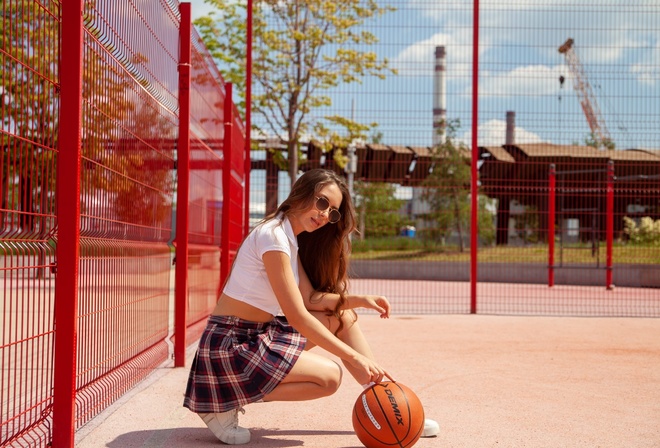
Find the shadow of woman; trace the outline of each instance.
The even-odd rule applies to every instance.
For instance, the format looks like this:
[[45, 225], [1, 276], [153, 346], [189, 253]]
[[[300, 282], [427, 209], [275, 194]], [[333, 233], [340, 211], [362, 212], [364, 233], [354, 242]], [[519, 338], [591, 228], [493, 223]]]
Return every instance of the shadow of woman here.
[[[122, 434], [107, 444], [108, 448], [158, 447], [163, 448], [198, 448], [208, 446], [217, 447], [219, 442], [208, 429], [197, 427], [178, 427], [153, 430], [135, 431]], [[251, 441], [247, 446], [257, 446], [265, 448], [281, 448], [303, 446], [331, 447], [344, 448], [358, 448], [362, 447], [356, 439], [356, 444], [340, 447], [341, 442], [336, 440], [333, 442], [332, 438], [338, 436], [343, 437], [355, 434], [351, 431], [303, 430], [282, 430], [267, 428], [251, 428]], [[314, 445], [309, 444], [311, 438], [315, 441]]]

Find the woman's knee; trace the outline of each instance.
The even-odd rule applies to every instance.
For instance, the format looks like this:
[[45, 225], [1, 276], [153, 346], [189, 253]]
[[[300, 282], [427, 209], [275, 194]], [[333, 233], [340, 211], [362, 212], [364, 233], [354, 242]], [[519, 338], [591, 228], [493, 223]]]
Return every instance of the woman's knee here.
[[339, 388], [342, 382], [343, 370], [339, 364], [332, 360], [327, 360], [329, 361], [328, 366], [323, 369], [323, 373], [320, 377], [320, 386], [326, 391], [326, 395], [331, 395], [335, 393]]
[[334, 394], [338, 389], [342, 381], [343, 370], [339, 364], [333, 360], [315, 353], [303, 352], [291, 371], [284, 380], [283, 383], [299, 383], [314, 384], [316, 387], [315, 397], [328, 396]]

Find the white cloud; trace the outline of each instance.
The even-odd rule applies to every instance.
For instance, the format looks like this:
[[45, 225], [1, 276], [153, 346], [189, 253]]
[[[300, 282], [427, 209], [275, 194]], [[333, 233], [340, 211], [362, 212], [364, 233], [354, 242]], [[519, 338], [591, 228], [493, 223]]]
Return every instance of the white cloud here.
[[[483, 146], [500, 146], [504, 144], [506, 140], [506, 122], [502, 120], [492, 119], [478, 126], [478, 145]], [[528, 131], [520, 127], [515, 127], [515, 142], [520, 144], [525, 143], [539, 143], [544, 140], [536, 134]], [[471, 145], [471, 132], [467, 130], [460, 139], [460, 140], [470, 147]]]
[[[472, 56], [472, 34], [470, 29], [462, 28], [450, 33], [437, 33], [428, 38], [416, 42], [400, 51], [391, 61], [393, 67], [397, 69], [402, 76], [431, 76], [434, 72], [435, 56], [435, 47], [440, 46], [445, 46], [447, 63], [446, 67], [448, 78], [452, 78], [452, 73], [469, 73]], [[480, 52], [485, 51], [485, 45]]]
[[653, 86], [660, 81], [660, 41], [658, 41], [651, 51], [651, 55], [647, 60], [631, 65], [630, 71], [637, 81], [645, 85]]
[[[597, 12], [593, 7], [577, 4], [572, 0], [554, 0], [541, 4], [536, 0], [518, 0], [513, 4], [495, 0], [487, 0], [480, 3], [480, 51], [487, 52], [495, 46], [522, 45], [534, 47], [537, 52], [548, 57], [556, 56], [558, 47], [569, 37], [575, 40], [577, 53], [584, 64], [618, 63], [628, 56], [629, 50], [641, 48], [648, 45], [643, 36], [657, 36], [657, 14], [644, 14], [639, 11], [646, 7], [651, 11], [657, 7], [657, 0], [643, 0], [628, 8], [622, 8], [620, 0], [600, 0]], [[456, 0], [444, 8], [426, 0], [408, 0], [408, 9], [418, 11], [421, 16], [437, 24], [438, 28], [451, 31], [446, 32], [446, 44], [468, 44], [466, 51], [471, 54], [473, 15], [474, 0]], [[456, 34], [469, 30], [469, 39], [458, 38]], [[646, 58], [645, 52], [638, 52], [641, 65]], [[530, 29], [538, 31], [530, 33]]]
[[193, 20], [199, 17], [208, 15], [212, 11], [216, 9], [214, 7], [205, 3], [204, 0], [189, 0], [191, 4], [191, 11]]
[[563, 66], [550, 67], [542, 65], [531, 65], [518, 67], [506, 73], [497, 73], [491, 76], [488, 72], [481, 73], [480, 94], [490, 96], [508, 97], [519, 96], [543, 96], [555, 93], [560, 89], [559, 76], [567, 73], [567, 69]]

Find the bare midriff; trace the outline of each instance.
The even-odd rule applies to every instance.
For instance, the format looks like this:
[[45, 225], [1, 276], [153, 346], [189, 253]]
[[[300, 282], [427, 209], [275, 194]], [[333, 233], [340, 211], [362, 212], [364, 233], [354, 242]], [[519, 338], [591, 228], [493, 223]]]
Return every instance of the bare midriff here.
[[253, 306], [235, 299], [223, 293], [218, 301], [211, 315], [220, 316], [235, 316], [241, 319], [256, 322], [268, 322], [272, 320], [274, 316], [267, 312], [259, 309]]

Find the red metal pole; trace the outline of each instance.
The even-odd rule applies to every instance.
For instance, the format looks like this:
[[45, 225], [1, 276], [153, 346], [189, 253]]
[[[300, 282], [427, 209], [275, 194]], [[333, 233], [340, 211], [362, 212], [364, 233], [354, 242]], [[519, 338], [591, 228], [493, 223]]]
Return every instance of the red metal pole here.
[[223, 171], [222, 175], [223, 181], [222, 229], [221, 234], [220, 281], [220, 285], [224, 284], [230, 270], [230, 229], [231, 223], [230, 219], [231, 211], [231, 187], [233, 150], [232, 145], [232, 131], [233, 121], [232, 113], [233, 109], [232, 94], [232, 83], [225, 83], [225, 90], [224, 113]]
[[188, 278], [188, 244], [189, 222], [189, 189], [190, 167], [190, 72], [191, 50], [191, 3], [180, 3], [181, 20], [180, 31], [179, 92], [179, 131], [177, 151], [177, 175], [178, 179], [177, 192], [176, 223], [175, 307], [174, 354], [175, 367], [183, 367], [185, 362], [187, 318]]
[[606, 243], [607, 247], [606, 254], [606, 289], [610, 290], [613, 289], [613, 230], [614, 198], [614, 162], [610, 160], [608, 164], [607, 178], [606, 217]]
[[478, 233], [478, 176], [477, 163], [479, 154], [478, 147], [478, 94], [479, 72], [479, 0], [474, 0], [473, 22], [473, 59], [472, 82], [473, 93], [472, 94], [472, 121], [471, 138], [472, 152], [471, 175], [471, 245], [470, 243], [471, 255], [470, 298], [470, 313], [475, 314], [477, 311], [477, 275]]
[[251, 97], [252, 85], [251, 81], [252, 75], [252, 57], [253, 35], [253, 4], [252, 0], [247, 0], [247, 27], [246, 50], [246, 86], [245, 109], [245, 127], [246, 131], [245, 142], [245, 164], [244, 173], [245, 177], [244, 190], [244, 215], [245, 213], [243, 235], [246, 236], [249, 231], [250, 223], [250, 184], [251, 162]]
[[556, 197], [556, 177], [555, 164], [550, 165], [549, 181], [548, 204], [548, 284], [549, 288], [554, 286], [554, 255], [555, 241]]
[[60, 108], [57, 174], [57, 222], [58, 230], [57, 257], [58, 267], [55, 288], [55, 327], [52, 447], [57, 448], [73, 447], [75, 440], [75, 402], [76, 398], [78, 293], [79, 277], [81, 146], [82, 106], [83, 50], [84, 31], [82, 19], [83, 15], [83, 2], [79, 0], [65, 0], [62, 10], [60, 72]]

